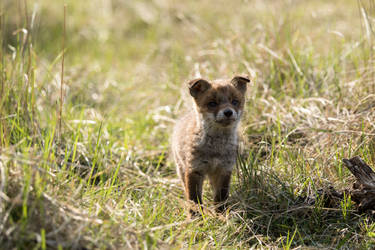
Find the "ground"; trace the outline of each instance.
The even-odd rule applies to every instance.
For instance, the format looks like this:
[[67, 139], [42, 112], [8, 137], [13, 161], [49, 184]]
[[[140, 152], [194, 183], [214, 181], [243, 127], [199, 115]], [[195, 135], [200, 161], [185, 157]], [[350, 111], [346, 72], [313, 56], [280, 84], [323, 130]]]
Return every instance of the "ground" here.
[[[331, 187], [340, 190], [350, 187], [355, 180], [344, 166], [341, 159], [359, 155], [371, 166], [375, 166], [375, 113], [374, 29], [375, 3], [370, 0], [349, 1], [297, 0], [273, 1], [269, 0], [195, 1], [154, 0], [122, 1], [118, 0], [64, 1], [33, 0], [27, 1], [6, 0], [1, 2], [0, 149], [0, 248], [116, 249], [121, 248], [286, 248], [375, 248], [375, 223], [370, 213], [359, 214], [349, 195], [333, 203], [323, 193]], [[186, 204], [169, 151], [169, 139], [175, 119], [189, 106], [186, 83], [197, 75], [208, 79], [231, 78], [236, 74], [244, 74], [252, 78], [247, 97], [246, 113], [241, 127], [242, 143], [228, 201], [229, 208], [224, 214], [216, 214], [212, 208], [212, 195], [206, 184], [204, 193], [205, 211], [201, 217], [189, 219], [186, 212]], [[64, 36], [64, 2], [66, 6], [66, 31]], [[64, 71], [61, 65], [64, 51]]]

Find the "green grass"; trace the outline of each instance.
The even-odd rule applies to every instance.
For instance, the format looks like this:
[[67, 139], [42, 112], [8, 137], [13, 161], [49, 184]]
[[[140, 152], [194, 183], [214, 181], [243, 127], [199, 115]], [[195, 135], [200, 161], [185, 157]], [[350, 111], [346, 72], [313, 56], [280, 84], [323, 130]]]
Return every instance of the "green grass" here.
[[[331, 186], [339, 190], [350, 187], [355, 180], [341, 162], [343, 158], [359, 155], [370, 165], [375, 166], [374, 123], [375, 83], [373, 30], [374, 2], [369, 0], [313, 1], [168, 1], [77, 1], [67, 0], [63, 109], [61, 130], [58, 117], [60, 86], [64, 3], [60, 1], [35, 0], [27, 1], [1, 1], [0, 110], [0, 248], [39, 249], [60, 248], [64, 249], [173, 248], [323, 248], [375, 248], [375, 222], [371, 214], [358, 214], [349, 195], [340, 201], [328, 202], [323, 191]], [[202, 218], [188, 219], [182, 190], [169, 155], [169, 137], [174, 121], [189, 105], [186, 101], [186, 82], [198, 74], [211, 79], [247, 73], [252, 79], [242, 129], [243, 140], [228, 202], [230, 209], [223, 214], [213, 213], [212, 196], [207, 184], [204, 193], [205, 212]]]

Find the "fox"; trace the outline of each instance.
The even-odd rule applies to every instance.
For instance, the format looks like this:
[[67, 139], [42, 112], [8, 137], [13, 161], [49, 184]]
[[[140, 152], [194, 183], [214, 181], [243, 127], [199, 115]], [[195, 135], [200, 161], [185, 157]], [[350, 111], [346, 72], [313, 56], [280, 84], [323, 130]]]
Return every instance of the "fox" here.
[[202, 204], [202, 189], [205, 178], [208, 177], [213, 193], [214, 202], [218, 211], [223, 211], [225, 207], [224, 203], [228, 197], [232, 172], [236, 163], [239, 139], [238, 130], [239, 125], [244, 109], [247, 86], [250, 80], [247, 76], [235, 76], [231, 79], [220, 79], [211, 81], [200, 78], [195, 79], [188, 82], [188, 86], [189, 92], [193, 100], [193, 107], [175, 123], [173, 130], [171, 143], [172, 153], [176, 167], [177, 173], [182, 183], [186, 198], [194, 204]]

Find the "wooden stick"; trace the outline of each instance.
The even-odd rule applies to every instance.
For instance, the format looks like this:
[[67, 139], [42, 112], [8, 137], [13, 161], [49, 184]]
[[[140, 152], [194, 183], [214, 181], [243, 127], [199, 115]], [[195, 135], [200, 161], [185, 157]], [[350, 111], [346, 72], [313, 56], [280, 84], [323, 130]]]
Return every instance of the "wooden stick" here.
[[356, 179], [356, 183], [354, 183], [353, 188], [350, 192], [353, 201], [359, 204], [357, 209], [361, 212], [364, 212], [368, 210], [375, 210], [375, 173], [370, 166], [368, 166], [360, 157], [356, 156], [350, 159], [343, 159], [344, 164], [355, 177]]

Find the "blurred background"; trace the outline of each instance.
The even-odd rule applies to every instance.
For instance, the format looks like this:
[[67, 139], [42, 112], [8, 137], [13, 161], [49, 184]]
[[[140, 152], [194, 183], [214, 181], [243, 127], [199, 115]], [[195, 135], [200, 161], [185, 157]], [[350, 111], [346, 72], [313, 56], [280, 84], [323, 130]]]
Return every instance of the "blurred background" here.
[[[176, 90], [192, 77], [198, 74], [208, 78], [230, 77], [234, 74], [241, 73], [249, 74], [254, 80], [254, 84], [281, 85], [273, 77], [272, 68], [285, 67], [290, 61], [290, 53], [298, 60], [304, 61], [300, 67], [311, 68], [310, 74], [321, 74], [315, 65], [305, 65], [310, 63], [322, 67], [326, 60], [315, 58], [332, 58], [336, 52], [361, 41], [364, 28], [356, 1], [305, 1], [301, 0], [279, 1], [190, 1], [182, 3], [167, 0], [141, 1], [96, 0], [88, 1], [14, 1], [6, 0], [4, 4], [4, 45], [6, 53], [11, 53], [9, 46], [16, 47], [18, 36], [24, 36], [20, 29], [28, 25], [34, 50], [37, 55], [37, 63], [48, 68], [62, 51], [63, 5], [67, 4], [66, 29], [66, 83], [70, 91], [67, 97], [80, 103], [87, 103], [101, 107], [108, 106], [115, 112], [133, 112], [156, 106], [174, 104], [176, 100]], [[295, 83], [285, 82], [276, 89], [286, 94], [295, 92]], [[29, 21], [25, 20], [26, 10]]]

